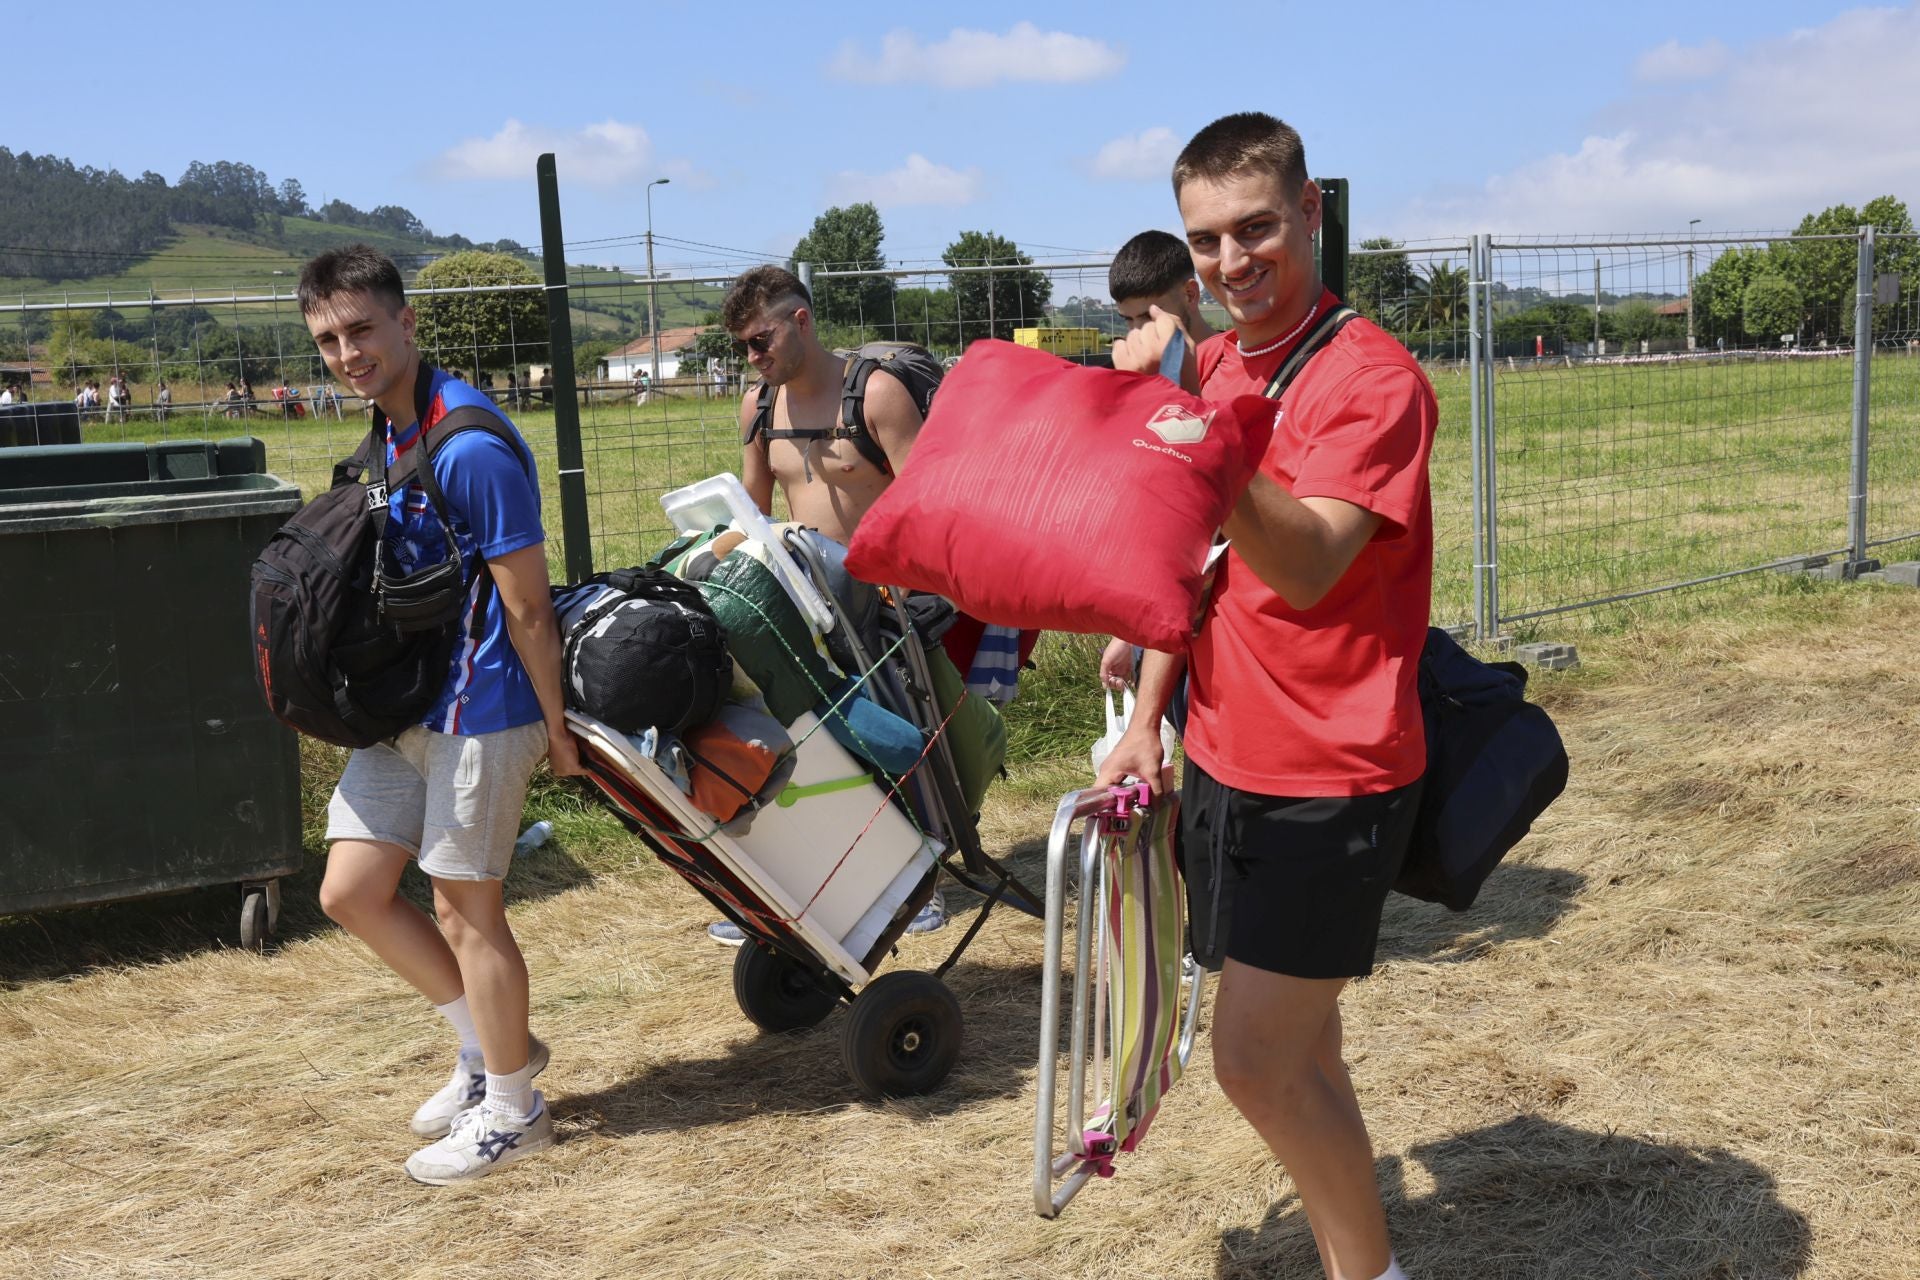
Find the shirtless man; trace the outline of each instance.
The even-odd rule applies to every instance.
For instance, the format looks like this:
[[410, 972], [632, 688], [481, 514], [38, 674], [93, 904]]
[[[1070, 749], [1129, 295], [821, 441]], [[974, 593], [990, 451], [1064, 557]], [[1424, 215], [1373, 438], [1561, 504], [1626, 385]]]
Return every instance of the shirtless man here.
[[[864, 407], [868, 433], [889, 465], [884, 469], [871, 460], [839, 420], [845, 362], [822, 344], [815, 328], [809, 291], [795, 275], [776, 266], [763, 266], [739, 276], [723, 303], [723, 322], [747, 361], [772, 391], [771, 437], [758, 432], [759, 388], [750, 389], [742, 400], [739, 420], [744, 441], [743, 482], [761, 511], [771, 514], [775, 482], [785, 498], [790, 518], [845, 544], [857, 525], [907, 459], [922, 419], [909, 391], [892, 375], [878, 369], [866, 384]], [[821, 431], [818, 437], [793, 437], [785, 433]]]

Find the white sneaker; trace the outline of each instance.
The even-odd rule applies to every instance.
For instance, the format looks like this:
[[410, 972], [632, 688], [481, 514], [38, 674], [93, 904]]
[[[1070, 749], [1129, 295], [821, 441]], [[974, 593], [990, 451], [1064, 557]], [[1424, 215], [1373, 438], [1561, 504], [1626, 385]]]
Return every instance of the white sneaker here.
[[460, 1113], [447, 1136], [413, 1154], [405, 1163], [406, 1173], [418, 1183], [443, 1186], [483, 1177], [540, 1150], [553, 1146], [554, 1140], [550, 1116], [542, 1095], [534, 1092], [534, 1116], [523, 1122], [506, 1118], [483, 1104]]
[[937, 889], [925, 906], [923, 906], [906, 928], [905, 932], [910, 935], [931, 932], [942, 928], [949, 922], [943, 892]]
[[744, 930], [737, 924], [730, 920], [720, 920], [708, 926], [707, 935], [711, 940], [727, 946], [738, 947], [744, 944], [746, 937]]
[[[420, 1137], [435, 1138], [448, 1134], [457, 1116], [483, 1103], [485, 1096], [485, 1071], [483, 1059], [463, 1056], [458, 1061], [449, 1082], [421, 1105], [410, 1121], [410, 1130]], [[536, 1037], [529, 1036], [531, 1072], [536, 1076], [548, 1066], [549, 1048]]]

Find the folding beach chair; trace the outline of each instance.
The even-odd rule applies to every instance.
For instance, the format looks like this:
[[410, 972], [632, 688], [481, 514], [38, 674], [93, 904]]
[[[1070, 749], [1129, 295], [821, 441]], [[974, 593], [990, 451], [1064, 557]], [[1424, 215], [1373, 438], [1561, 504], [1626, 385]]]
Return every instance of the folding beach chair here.
[[[1035, 1209], [1042, 1217], [1054, 1218], [1091, 1177], [1113, 1177], [1116, 1157], [1135, 1150], [1192, 1053], [1204, 974], [1185, 953], [1184, 890], [1172, 849], [1179, 799], [1170, 793], [1154, 801], [1146, 784], [1087, 789], [1062, 798], [1049, 839], [1034, 1178]], [[1055, 1125], [1062, 952], [1064, 948], [1069, 836], [1080, 827], [1065, 1151], [1058, 1149]], [[1086, 1107], [1090, 1096], [1099, 1100], [1090, 1116]]]

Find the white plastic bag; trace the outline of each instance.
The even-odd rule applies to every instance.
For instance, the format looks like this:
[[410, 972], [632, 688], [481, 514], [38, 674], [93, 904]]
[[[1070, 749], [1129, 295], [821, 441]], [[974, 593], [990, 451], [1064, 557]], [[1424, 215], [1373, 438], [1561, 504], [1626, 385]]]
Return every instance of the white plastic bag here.
[[[1122, 703], [1117, 713], [1112, 690], [1106, 690], [1104, 696], [1106, 727], [1106, 733], [1092, 745], [1090, 754], [1094, 770], [1097, 774], [1106, 758], [1118, 743], [1132, 718], [1135, 710], [1135, 698], [1131, 689], [1122, 690]], [[1170, 768], [1177, 739], [1172, 727], [1163, 715], [1159, 726], [1164, 770]]]

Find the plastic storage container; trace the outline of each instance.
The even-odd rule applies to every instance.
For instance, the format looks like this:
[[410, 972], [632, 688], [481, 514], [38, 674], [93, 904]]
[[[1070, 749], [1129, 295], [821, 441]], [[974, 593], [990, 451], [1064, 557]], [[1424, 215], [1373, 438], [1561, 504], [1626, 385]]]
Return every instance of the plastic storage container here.
[[247, 609], [249, 567], [273, 531], [301, 505], [299, 489], [266, 473], [262, 443], [245, 440], [11, 448], [0, 452], [0, 832], [0, 914], [103, 902], [226, 882], [242, 884], [241, 940], [257, 948], [277, 917], [277, 878], [296, 871], [302, 861], [296, 736], [269, 714], [254, 686]]
[[[660, 503], [676, 529], [684, 533], [701, 532], [729, 524], [754, 541], [773, 547], [781, 546], [780, 537], [735, 476], [725, 472], [664, 495]], [[798, 572], [787, 557], [780, 556], [771, 565], [786, 592], [822, 635], [834, 626], [833, 610], [805, 576]]]

